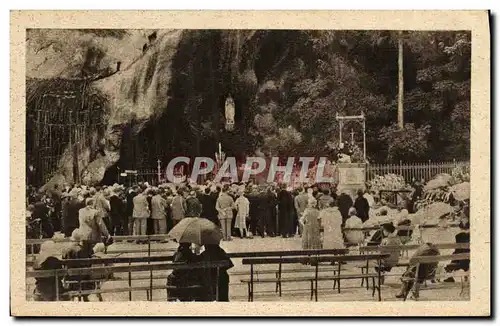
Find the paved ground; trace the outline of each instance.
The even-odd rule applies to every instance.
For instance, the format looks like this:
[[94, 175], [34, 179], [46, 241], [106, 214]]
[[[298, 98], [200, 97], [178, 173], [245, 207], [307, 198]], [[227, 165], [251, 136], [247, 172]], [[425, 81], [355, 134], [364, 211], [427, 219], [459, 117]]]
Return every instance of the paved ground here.
[[[237, 238], [229, 242], [223, 242], [221, 246], [228, 252], [263, 251], [280, 250], [301, 250], [301, 241], [299, 237], [284, 239], [279, 237], [275, 238], [257, 238], [251, 239], [241, 239]], [[377, 299], [372, 296], [372, 291], [361, 287], [361, 280], [343, 280], [341, 284], [341, 294], [332, 289], [333, 281], [319, 282], [318, 301], [372, 301]], [[283, 294], [280, 298], [275, 292], [275, 284], [259, 284], [255, 286], [254, 301], [310, 301], [310, 284], [306, 282], [286, 283], [282, 284]], [[428, 290], [422, 290], [420, 294], [420, 300], [469, 300], [468, 292], [460, 296], [460, 284], [456, 283], [450, 287], [442, 288], [443, 284], [429, 285]], [[404, 268], [394, 268], [386, 279], [385, 284], [382, 288], [382, 301], [400, 300], [394, 297], [398, 291], [400, 284], [399, 277], [404, 272]], [[438, 243], [445, 243], [454, 242], [454, 235], [459, 230], [455, 228], [443, 230], [429, 229], [423, 231], [423, 240]], [[239, 281], [247, 276], [242, 275], [230, 275], [230, 301], [247, 301], [247, 286]], [[162, 250], [152, 255], [164, 255], [173, 251], [177, 247], [177, 243], [154, 243], [151, 248]], [[147, 248], [147, 246], [128, 243], [117, 243], [108, 248], [113, 251]], [[104, 301], [128, 301], [128, 292], [125, 293], [109, 294], [103, 294]], [[234, 268], [230, 270], [230, 274], [249, 270], [249, 266], [243, 266], [240, 259], [233, 259]], [[104, 283], [102, 288], [128, 287], [127, 281], [113, 281]], [[155, 290], [153, 294], [153, 301], [165, 300], [166, 296], [165, 290]], [[360, 273], [355, 263], [344, 265], [345, 273]], [[146, 300], [146, 291], [133, 292], [133, 300]], [[287, 276], [301, 276], [312, 275], [312, 268], [301, 273], [287, 273]], [[149, 280], [137, 280], [132, 282], [132, 286], [149, 286]], [[153, 285], [164, 285], [166, 280], [163, 278], [154, 280]], [[300, 267], [308, 269], [301, 265], [292, 266], [288, 265], [283, 270]], [[161, 277], [166, 272], [154, 272], [155, 276]], [[143, 256], [145, 253], [138, 253], [130, 254], [125, 255]], [[451, 254], [452, 250], [444, 250], [441, 254]], [[328, 275], [332, 271], [324, 271], [319, 275]], [[91, 298], [92, 302], [97, 300], [96, 296]], [[115, 276], [126, 278], [125, 274]], [[146, 277], [150, 274], [146, 272], [142, 274]], [[111, 256], [121, 255], [116, 253]]]

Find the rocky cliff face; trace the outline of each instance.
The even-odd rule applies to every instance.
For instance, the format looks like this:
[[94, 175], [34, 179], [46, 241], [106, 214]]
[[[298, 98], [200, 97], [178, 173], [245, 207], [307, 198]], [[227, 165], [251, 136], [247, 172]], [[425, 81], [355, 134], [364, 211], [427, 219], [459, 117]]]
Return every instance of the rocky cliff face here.
[[[118, 36], [97, 36], [90, 32], [63, 35], [71, 44], [55, 42], [55, 38], [61, 39], [61, 35], [45, 31], [40, 34], [31, 31], [31, 48], [28, 63], [28, 77], [49, 79], [54, 77], [77, 78], [84, 65], [90, 65], [94, 70], [112, 68], [118, 61], [122, 61], [120, 71], [110, 76], [91, 83], [87, 90], [89, 96], [103, 97], [105, 133], [94, 132], [91, 137], [97, 138], [94, 144], [103, 145], [103, 150], [92, 158], [93, 147], [79, 150], [80, 176], [83, 183], [96, 183], [103, 179], [108, 170], [108, 179], [116, 176], [114, 167], [127, 168], [154, 168], [157, 157], [166, 160], [179, 154], [191, 156], [202, 155], [213, 156], [220, 141], [228, 155], [260, 153], [261, 137], [268, 135], [277, 138], [282, 133], [273, 116], [282, 91], [279, 81], [268, 79], [274, 59], [280, 59], [282, 48], [271, 55], [262, 52], [269, 37], [268, 32], [244, 31], [157, 31], [153, 40], [142, 39], [135, 34]], [[53, 179], [59, 183], [72, 181], [72, 151], [68, 149], [61, 155], [59, 172]], [[235, 101], [235, 129], [230, 131], [224, 129], [224, 102], [229, 95]], [[99, 53], [94, 62], [88, 63], [87, 48]], [[146, 42], [140, 53], [136, 47], [142, 41]], [[129, 42], [136, 38], [135, 45], [132, 51]]]

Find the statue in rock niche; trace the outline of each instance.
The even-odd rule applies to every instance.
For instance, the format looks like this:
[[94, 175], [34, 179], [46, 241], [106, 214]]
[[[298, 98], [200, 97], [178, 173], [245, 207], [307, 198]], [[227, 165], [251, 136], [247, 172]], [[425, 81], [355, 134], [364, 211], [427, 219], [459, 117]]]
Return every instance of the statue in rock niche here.
[[235, 104], [233, 99], [230, 94], [229, 95], [225, 102], [225, 130], [230, 131], [234, 130], [234, 126], [235, 122], [234, 118], [235, 116]]

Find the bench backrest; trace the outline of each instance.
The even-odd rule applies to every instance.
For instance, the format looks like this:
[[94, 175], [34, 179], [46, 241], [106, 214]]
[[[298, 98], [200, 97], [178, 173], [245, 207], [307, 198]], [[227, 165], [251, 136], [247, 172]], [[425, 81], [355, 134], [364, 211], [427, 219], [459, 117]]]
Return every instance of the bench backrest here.
[[[471, 244], [467, 243], [442, 243], [440, 244], [432, 244], [438, 249], [444, 250], [449, 249], [469, 249]], [[383, 246], [384, 249], [405, 250], [412, 250], [417, 249], [422, 245], [415, 244], [415, 245]], [[370, 252], [379, 251], [381, 247], [381, 246], [363, 246], [358, 249], [362, 252]]]
[[213, 262], [204, 262], [189, 264], [170, 263], [158, 264], [147, 264], [127, 266], [105, 266], [82, 268], [76, 268], [53, 270], [44, 270], [26, 271], [26, 277], [52, 277], [56, 276], [61, 277], [68, 275], [87, 275], [90, 273], [100, 273], [105, 274], [143, 271], [166, 270], [183, 270], [200, 269], [217, 268], [230, 267], [230, 263], [226, 261], [217, 261]]
[[246, 258], [241, 261], [243, 265], [270, 264], [287, 264], [296, 263], [319, 262], [341, 262], [360, 261], [375, 260], [382, 259], [386, 258], [390, 256], [389, 254], [368, 254], [364, 255], [349, 255], [329, 256], [307, 257], [298, 257], [268, 258]]
[[413, 257], [411, 260], [412, 264], [418, 264], [435, 263], [443, 261], [460, 260], [469, 260], [470, 258], [470, 253], [459, 253], [461, 254], [448, 255], [426, 256], [421, 256]]
[[[343, 231], [368, 231], [379, 230], [381, 226], [364, 226], [366, 227], [356, 228], [343, 228]], [[418, 225], [413, 225], [405, 226], [407, 225], [402, 225], [400, 226], [395, 226], [397, 231], [398, 230], [414, 230], [417, 226]], [[436, 224], [430, 224], [426, 225], [419, 225], [418, 228], [421, 229], [437, 228], [441, 227], [440, 225]], [[454, 224], [447, 224], [446, 227], [452, 228], [456, 227], [460, 224], [452, 223]]]
[[[228, 253], [229, 258], [258, 257], [280, 257], [303, 256], [316, 256], [332, 254], [337, 255], [344, 255], [348, 253], [349, 249], [323, 249], [319, 250], [308, 250], [286, 251], [272, 251], [250, 252]], [[62, 260], [63, 264], [72, 266], [80, 264], [104, 264], [127, 263], [163, 262], [172, 261], [173, 255], [168, 255], [164, 256], [136, 257], [117, 257], [95, 258], [70, 259]]]
[[282, 257], [305, 256], [309, 256], [332, 255], [342, 255], [347, 253], [350, 251], [347, 249], [316, 249], [314, 250], [303, 250], [281, 251], [270, 251], [250, 252], [228, 253], [229, 257], [234, 258], [260, 257]]

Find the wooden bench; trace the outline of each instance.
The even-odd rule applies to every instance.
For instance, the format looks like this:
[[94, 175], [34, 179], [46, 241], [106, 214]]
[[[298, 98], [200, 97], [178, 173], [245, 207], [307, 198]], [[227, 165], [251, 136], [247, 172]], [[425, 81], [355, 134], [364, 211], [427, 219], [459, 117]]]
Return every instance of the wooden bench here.
[[[373, 297], [377, 288], [379, 301], [381, 300], [380, 286], [375, 286], [375, 277], [380, 281], [380, 272], [369, 275], [363, 274], [349, 274], [341, 275], [341, 270], [342, 262], [362, 261], [369, 260], [375, 260], [379, 261], [390, 256], [387, 254], [368, 254], [366, 255], [353, 255], [331, 256], [305, 257], [262, 258], [247, 258], [242, 261], [243, 265], [250, 265], [250, 278], [241, 280], [242, 283], [247, 283], [248, 287], [248, 301], [253, 301], [254, 297], [254, 283], [277, 283], [279, 296], [282, 296], [282, 283], [295, 282], [309, 282], [311, 291], [311, 301], [314, 295], [316, 302], [318, 299], [318, 281], [333, 280], [334, 284], [333, 289], [336, 285], [340, 294], [340, 279], [352, 279], [366, 277], [373, 277], [373, 289], [372, 295]], [[267, 265], [276, 264], [280, 265], [287, 264], [298, 264], [310, 264], [314, 266], [314, 275], [308, 276], [283, 278], [280, 273], [276, 278], [255, 279], [254, 274], [254, 265]], [[319, 267], [321, 262], [337, 263], [337, 267], [332, 276], [319, 276]]]
[[[449, 255], [427, 256], [419, 256], [411, 258], [410, 264], [416, 266], [415, 276], [412, 278], [406, 277], [401, 279], [403, 281], [413, 281], [415, 286], [418, 282], [418, 273], [420, 268], [422, 264], [438, 263], [442, 261], [470, 260], [470, 253], [462, 253], [458, 254]], [[465, 284], [469, 282], [469, 271], [464, 271], [455, 275], [461, 277], [461, 291], [460, 295], [463, 293]], [[436, 275], [431, 275], [425, 279], [419, 281], [431, 280], [435, 279]], [[405, 302], [410, 291], [407, 291], [403, 299]], [[430, 287], [426, 289], [431, 289]]]
[[[440, 244], [434, 244], [435, 247], [440, 250], [463, 249], [470, 249], [470, 243], [442, 243]], [[417, 250], [421, 245], [418, 244], [414, 245], [410, 245], [388, 246], [382, 246], [384, 251], [390, 250], [389, 251], [395, 250], [393, 251], [407, 252], [410, 250]], [[381, 246], [363, 246], [359, 248], [360, 253], [369, 253], [380, 252]], [[368, 261], [365, 265], [360, 265], [356, 267], [360, 268], [362, 273], [368, 273], [370, 268], [379, 267], [376, 265], [370, 265]], [[393, 265], [393, 267], [409, 267], [409, 259], [400, 259], [397, 264]], [[365, 279], [362, 279], [361, 286], [363, 286]], [[386, 272], [383, 272], [384, 276], [388, 276]], [[366, 285], [368, 289], [368, 284], [366, 284]], [[403, 254], [400, 255], [403, 256]]]
[[205, 262], [190, 264], [167, 263], [159, 264], [146, 264], [127, 266], [106, 266], [98, 267], [76, 268], [53, 270], [48, 270], [26, 271], [26, 277], [40, 278], [47, 277], [55, 277], [56, 300], [59, 300], [61, 291], [59, 287], [59, 279], [68, 276], [78, 276], [88, 275], [94, 273], [104, 274], [123, 273], [128, 272], [129, 276], [128, 283], [129, 286], [124, 288], [110, 289], [103, 290], [101, 289], [85, 291], [72, 291], [72, 295], [80, 296], [91, 294], [129, 292], [129, 301], [132, 301], [132, 292], [138, 290], [145, 290], [149, 291], [148, 298], [150, 301], [152, 297], [152, 291], [159, 286], [153, 286], [152, 279], [148, 287], [131, 287], [132, 280], [130, 276], [132, 272], [168, 270], [188, 270], [201, 268], [206, 269], [217, 268], [218, 271], [221, 268], [230, 266], [228, 262], [220, 261], [222, 262]]

